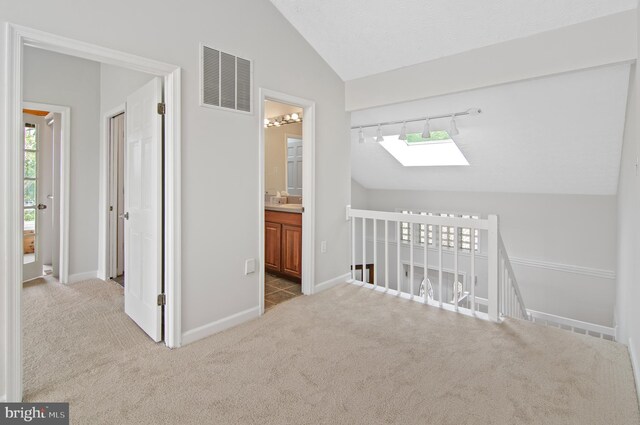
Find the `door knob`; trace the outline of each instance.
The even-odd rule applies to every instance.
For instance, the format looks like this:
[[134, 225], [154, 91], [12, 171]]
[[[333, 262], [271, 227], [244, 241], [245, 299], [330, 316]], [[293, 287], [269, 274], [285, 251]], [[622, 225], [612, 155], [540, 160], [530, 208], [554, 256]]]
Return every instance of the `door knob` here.
[[37, 205], [37, 209], [39, 210], [43, 210], [47, 208], [47, 205], [41, 203]]
[[129, 213], [127, 212], [123, 213], [125, 214], [120, 214], [119, 216], [120, 218], [128, 220], [129, 218]]

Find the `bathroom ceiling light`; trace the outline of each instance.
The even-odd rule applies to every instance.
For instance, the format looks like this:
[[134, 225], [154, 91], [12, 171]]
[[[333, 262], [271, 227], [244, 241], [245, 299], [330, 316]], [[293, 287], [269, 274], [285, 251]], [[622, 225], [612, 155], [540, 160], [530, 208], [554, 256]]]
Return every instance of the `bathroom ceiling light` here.
[[294, 123], [302, 121], [302, 116], [298, 113], [293, 113], [290, 115], [288, 114], [280, 116], [269, 118], [264, 118], [264, 127], [266, 128], [276, 126], [278, 127], [282, 125]]

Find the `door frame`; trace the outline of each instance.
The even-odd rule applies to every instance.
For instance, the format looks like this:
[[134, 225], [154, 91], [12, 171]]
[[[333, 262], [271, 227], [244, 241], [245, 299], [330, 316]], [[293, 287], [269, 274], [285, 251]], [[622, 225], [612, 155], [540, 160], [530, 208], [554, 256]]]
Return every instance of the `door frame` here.
[[99, 257], [104, 259], [104, 270], [99, 265], [98, 274], [99, 278], [105, 280], [115, 276], [114, 274], [116, 266], [114, 260], [114, 255], [117, 259], [117, 210], [110, 214], [109, 206], [117, 204], [117, 197], [115, 183], [115, 174], [113, 159], [116, 154], [116, 150], [112, 143], [110, 127], [110, 122], [112, 118], [125, 112], [126, 104], [123, 103], [105, 113], [102, 118], [102, 142], [106, 151], [106, 158], [101, 159], [107, 169], [105, 192], [107, 213], [105, 218], [104, 223], [100, 222], [100, 228], [106, 234], [104, 246], [100, 246], [105, 252]]
[[264, 125], [265, 101], [269, 100], [292, 105], [303, 108], [302, 138], [303, 142], [303, 190], [302, 199], [304, 211], [302, 215], [302, 293], [306, 295], [313, 295], [315, 288], [315, 151], [315, 102], [307, 99], [260, 87], [258, 99], [259, 103], [257, 120], [259, 128], [259, 162], [258, 167], [259, 175], [258, 210], [259, 222], [258, 226], [259, 260], [259, 305], [260, 315], [264, 314], [265, 276], [265, 222], [264, 217], [265, 195], [265, 130]]
[[[23, 46], [28, 46], [126, 68], [163, 77], [166, 108], [164, 142], [165, 155], [164, 194], [164, 251], [165, 261], [163, 273], [165, 281], [166, 303], [164, 311], [165, 323], [165, 344], [172, 348], [181, 346], [181, 123], [181, 71], [180, 67], [14, 24], [8, 22], [5, 26], [5, 77], [0, 95], [4, 106], [4, 128], [1, 165], [4, 172], [0, 176], [4, 202], [0, 212], [2, 251], [3, 257], [6, 261], [0, 271], [0, 284], [5, 284], [3, 301], [6, 314], [6, 343], [2, 345], [5, 357], [5, 372], [6, 400], [16, 402], [21, 401], [23, 394], [22, 316], [22, 267], [20, 217], [22, 206], [21, 192], [22, 178], [20, 174], [22, 157], [20, 147], [23, 98], [22, 100]], [[100, 218], [106, 220], [105, 187], [101, 186]], [[101, 181], [105, 181], [107, 170], [101, 163]], [[107, 235], [100, 231], [102, 239]]]
[[59, 113], [61, 117], [60, 166], [60, 181], [59, 198], [55, 201], [59, 203], [60, 213], [60, 222], [58, 223], [60, 236], [59, 245], [59, 255], [58, 259], [59, 281], [64, 284], [68, 283], [68, 269], [69, 259], [68, 255], [69, 239], [69, 218], [70, 180], [70, 119], [71, 109], [67, 106], [42, 103], [36, 102], [22, 101], [23, 108], [47, 111], [51, 113]]

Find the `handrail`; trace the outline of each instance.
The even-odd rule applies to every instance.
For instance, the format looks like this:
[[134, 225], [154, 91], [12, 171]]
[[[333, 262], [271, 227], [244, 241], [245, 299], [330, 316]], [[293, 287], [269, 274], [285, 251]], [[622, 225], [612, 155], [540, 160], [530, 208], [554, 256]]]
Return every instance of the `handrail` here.
[[527, 310], [516, 279], [509, 257], [507, 253], [505, 245], [500, 232], [498, 232], [498, 236], [499, 250], [503, 253], [503, 257], [505, 264], [510, 277], [511, 284], [513, 288], [522, 313], [523, 318], [527, 320], [531, 320], [530, 315]]
[[[530, 320], [503, 241], [499, 231], [499, 220], [497, 215], [490, 215], [485, 218], [471, 218], [353, 209], [347, 206], [346, 218], [351, 221], [351, 281], [362, 286], [369, 287], [364, 281], [369, 279], [372, 288], [388, 293], [459, 312], [465, 312], [477, 317], [484, 317], [491, 321], [500, 322], [502, 317], [509, 316]], [[459, 229], [470, 229], [468, 235], [472, 238], [476, 231], [483, 231], [486, 236], [486, 269], [475, 268], [478, 256], [472, 239], [468, 254], [462, 261], [461, 250], [462, 237]], [[437, 273], [433, 299], [422, 295], [416, 285], [416, 268], [426, 274], [432, 264]], [[487, 298], [486, 313], [480, 310], [476, 290], [476, 283], [478, 276], [482, 282], [481, 292], [486, 287]], [[361, 280], [355, 276], [359, 265], [373, 265], [370, 278], [365, 280], [364, 269]], [[461, 297], [458, 289], [460, 272], [472, 277], [462, 283], [469, 296]], [[453, 277], [444, 272], [445, 261], [449, 263]], [[406, 245], [398, 243], [406, 237], [412, 242]], [[430, 244], [437, 245], [435, 256], [431, 253]], [[403, 269], [403, 261], [408, 261], [408, 269]], [[389, 246], [395, 241], [392, 251]], [[444, 237], [448, 244], [442, 243]], [[429, 235], [427, 239], [427, 224]]]
[[482, 219], [455, 217], [446, 217], [415, 214], [408, 214], [397, 212], [388, 212], [368, 210], [348, 209], [348, 217], [352, 217], [369, 219], [382, 220], [420, 224], [425, 224], [455, 227], [471, 227], [480, 230], [488, 230], [490, 222], [486, 219]]

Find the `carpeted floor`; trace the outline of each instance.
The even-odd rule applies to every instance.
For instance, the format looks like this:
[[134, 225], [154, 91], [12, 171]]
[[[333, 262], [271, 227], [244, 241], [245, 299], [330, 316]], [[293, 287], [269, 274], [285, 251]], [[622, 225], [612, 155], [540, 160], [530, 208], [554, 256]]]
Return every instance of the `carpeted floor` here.
[[70, 401], [72, 424], [495, 424], [629, 425], [640, 423], [630, 361], [624, 345], [514, 320], [496, 325], [345, 284], [311, 297], [299, 297], [277, 306], [261, 318], [174, 351], [150, 341], [123, 312], [122, 286], [97, 280], [63, 286], [48, 278], [26, 285], [24, 295], [25, 396], [27, 401]]

